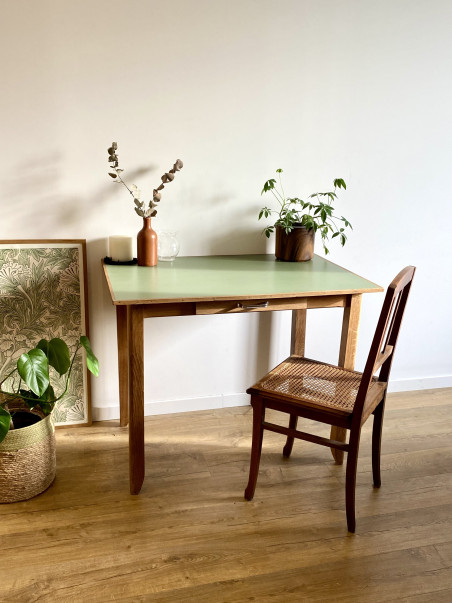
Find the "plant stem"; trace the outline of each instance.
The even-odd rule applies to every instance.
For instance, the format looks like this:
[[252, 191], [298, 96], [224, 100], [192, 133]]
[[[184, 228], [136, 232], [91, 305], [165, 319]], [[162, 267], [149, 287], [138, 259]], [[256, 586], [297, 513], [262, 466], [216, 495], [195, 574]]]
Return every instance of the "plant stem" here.
[[270, 189], [273, 195], [281, 207], [282, 208], [284, 208], [285, 204], [285, 200], [284, 199], [276, 189]]
[[131, 190], [127, 185], [123, 179], [121, 177], [117, 170], [117, 168], [114, 168], [117, 175], [117, 177], [121, 183], [125, 186], [129, 193], [134, 197], [135, 197], [134, 193]]
[[281, 189], [282, 193], [282, 197], [285, 205], [286, 202], [285, 195], [282, 183], [281, 174], [281, 172], [279, 172], [278, 175]]
[[63, 397], [66, 393], [68, 389], [69, 380], [72, 370], [73, 366], [78, 350], [81, 346], [80, 342], [78, 342], [77, 345], [76, 349], [72, 358], [71, 362], [67, 375], [65, 387], [64, 392], [54, 400], [53, 403], [55, 403]]

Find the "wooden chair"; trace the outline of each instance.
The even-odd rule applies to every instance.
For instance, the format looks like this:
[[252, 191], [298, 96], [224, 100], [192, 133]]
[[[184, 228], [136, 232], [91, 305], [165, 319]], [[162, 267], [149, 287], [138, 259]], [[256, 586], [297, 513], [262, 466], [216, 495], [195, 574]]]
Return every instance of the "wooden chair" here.
[[[295, 438], [300, 439], [347, 452], [346, 483], [346, 510], [348, 531], [355, 532], [355, 489], [357, 464], [361, 427], [370, 415], [374, 415], [372, 439], [372, 462], [374, 487], [381, 487], [380, 464], [381, 436], [385, 401], [391, 366], [401, 323], [415, 270], [411, 265], [402, 270], [388, 287], [381, 313], [365, 367], [363, 373], [293, 355], [281, 363], [247, 391], [251, 396], [251, 404], [253, 408], [253, 432], [249, 480], [244, 497], [250, 501], [254, 495], [259, 467], [264, 429], [286, 435], [287, 439], [282, 453], [289, 458]], [[297, 430], [298, 416], [310, 419], [351, 431], [348, 443], [322, 437]], [[267, 408], [288, 413], [290, 417], [288, 428], [265, 421], [265, 412]], [[373, 376], [380, 368], [379, 377]]]

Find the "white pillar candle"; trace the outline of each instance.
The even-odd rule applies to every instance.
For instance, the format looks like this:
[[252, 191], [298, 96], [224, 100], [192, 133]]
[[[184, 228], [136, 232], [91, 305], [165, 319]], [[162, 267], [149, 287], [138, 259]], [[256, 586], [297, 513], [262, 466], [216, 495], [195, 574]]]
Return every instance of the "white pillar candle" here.
[[133, 260], [133, 238], [125, 236], [109, 236], [109, 250], [110, 256], [113, 261], [119, 261], [124, 262]]

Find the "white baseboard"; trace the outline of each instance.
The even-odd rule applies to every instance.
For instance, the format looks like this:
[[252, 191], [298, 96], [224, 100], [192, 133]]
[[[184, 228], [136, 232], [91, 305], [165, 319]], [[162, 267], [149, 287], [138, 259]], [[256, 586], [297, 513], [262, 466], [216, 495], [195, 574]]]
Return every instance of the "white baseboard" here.
[[[144, 412], [145, 416], [150, 416], [162, 414], [169, 414], [201, 410], [209, 410], [230, 407], [249, 405], [249, 395], [245, 393], [241, 394], [236, 394], [222, 395], [185, 399], [163, 401], [159, 402], [145, 403], [144, 408]], [[119, 419], [119, 403], [118, 406], [102, 407], [103, 408], [95, 407], [92, 409], [93, 421], [97, 421]]]
[[[245, 393], [233, 394], [212, 396], [145, 403], [144, 412], [145, 416], [176, 413], [203, 410], [209, 410], [230, 407], [249, 405], [249, 396]], [[413, 379], [403, 379], [390, 382], [388, 392], [398, 392], [452, 387], [452, 375], [448, 376], [432, 377]], [[92, 409], [93, 421], [97, 421], [119, 419], [119, 403], [117, 406], [101, 407], [95, 407]]]
[[414, 379], [402, 379], [389, 382], [388, 392], [398, 392], [420, 390], [430, 389], [447, 388], [452, 387], [452, 375], [444, 375], [446, 376], [429, 377]]

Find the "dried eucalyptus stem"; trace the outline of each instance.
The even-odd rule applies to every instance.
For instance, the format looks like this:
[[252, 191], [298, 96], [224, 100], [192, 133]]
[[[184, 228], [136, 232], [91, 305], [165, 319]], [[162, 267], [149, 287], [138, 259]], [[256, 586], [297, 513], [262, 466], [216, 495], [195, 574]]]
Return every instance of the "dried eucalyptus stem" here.
[[173, 181], [176, 173], [183, 167], [183, 162], [178, 158], [172, 168], [167, 172], [161, 176], [162, 183], [157, 188], [153, 189], [153, 197], [146, 208], [146, 202], [140, 200], [141, 192], [136, 185], [133, 184], [129, 187], [121, 176], [123, 169], [119, 168], [119, 161], [117, 151], [118, 145], [114, 141], [109, 149], [108, 147], [108, 159], [111, 171], [109, 173], [110, 177], [116, 182], [124, 185], [133, 198], [135, 205], [135, 212], [140, 216], [144, 218], [153, 217], [157, 215], [157, 204], [161, 199], [161, 192], [166, 184]]

